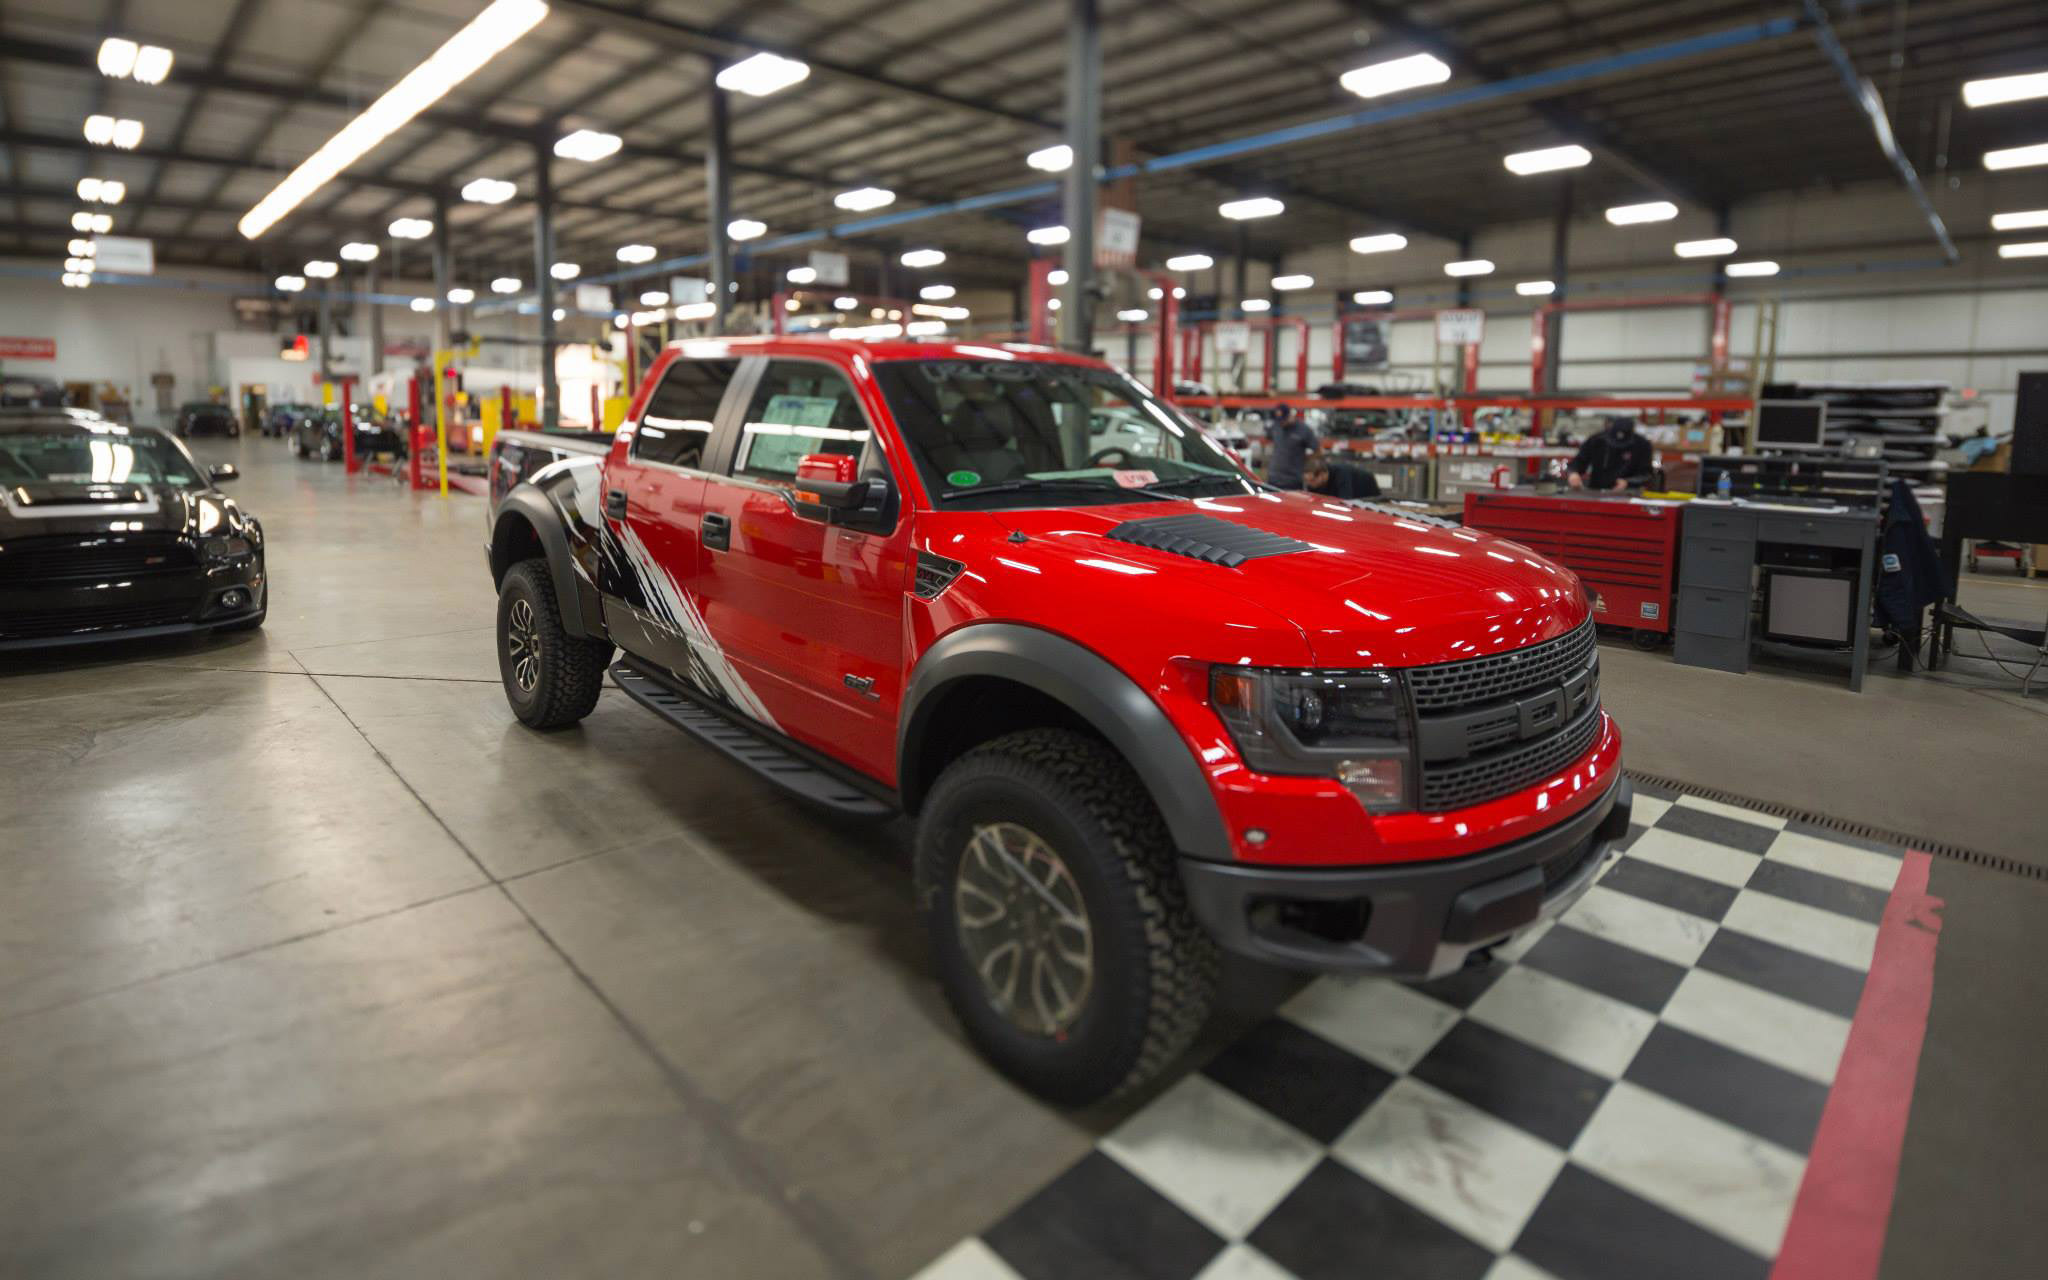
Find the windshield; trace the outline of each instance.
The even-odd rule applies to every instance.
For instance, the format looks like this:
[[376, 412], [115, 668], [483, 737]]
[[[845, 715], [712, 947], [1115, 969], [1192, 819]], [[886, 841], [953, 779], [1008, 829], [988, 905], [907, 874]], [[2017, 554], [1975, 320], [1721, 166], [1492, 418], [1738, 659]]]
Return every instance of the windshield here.
[[90, 430], [52, 430], [0, 433], [0, 485], [29, 482], [162, 484], [195, 490], [210, 487], [210, 482], [180, 445], [158, 431], [103, 425]]
[[1111, 370], [1038, 361], [955, 359], [881, 362], [876, 376], [929, 491], [941, 504], [983, 507], [1128, 500], [1134, 490], [1153, 490], [1157, 496], [1248, 490], [1252, 483], [1216, 443], [1125, 376]]

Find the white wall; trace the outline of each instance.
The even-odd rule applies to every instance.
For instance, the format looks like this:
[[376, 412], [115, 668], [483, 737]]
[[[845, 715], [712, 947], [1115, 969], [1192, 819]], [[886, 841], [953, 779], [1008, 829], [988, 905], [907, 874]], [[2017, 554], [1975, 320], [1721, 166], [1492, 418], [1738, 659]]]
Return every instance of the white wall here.
[[56, 281], [0, 276], [0, 336], [54, 339], [57, 349], [55, 361], [4, 361], [4, 371], [113, 385], [123, 389], [142, 423], [156, 423], [150, 375], [166, 370], [174, 376], [173, 404], [205, 397], [213, 375], [212, 335], [235, 326], [230, 294], [197, 288], [177, 289], [102, 287], [69, 290]]

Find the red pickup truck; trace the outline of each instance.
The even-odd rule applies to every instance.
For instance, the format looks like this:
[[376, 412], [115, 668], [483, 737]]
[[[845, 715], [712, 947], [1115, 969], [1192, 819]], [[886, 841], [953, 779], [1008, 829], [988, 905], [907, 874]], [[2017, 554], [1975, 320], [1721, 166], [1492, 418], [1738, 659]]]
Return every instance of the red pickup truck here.
[[1491, 947], [1574, 902], [1629, 819], [1618, 732], [1601, 707], [1588, 592], [1573, 574], [1510, 542], [1445, 524], [1268, 489], [1176, 408], [1098, 360], [1026, 346], [736, 338], [676, 343], [655, 363], [616, 437], [588, 440], [509, 433], [494, 446], [489, 564], [500, 593], [497, 630], [503, 684], [514, 714], [533, 729], [558, 729], [591, 713], [606, 675], [643, 706], [812, 804], [851, 820], [916, 816], [915, 887], [939, 980], [972, 1041], [1003, 1071], [1041, 1096], [1076, 1104], [1135, 1086], [1172, 1062], [1204, 1022], [1222, 948], [1295, 968], [1426, 979], [1483, 961]]

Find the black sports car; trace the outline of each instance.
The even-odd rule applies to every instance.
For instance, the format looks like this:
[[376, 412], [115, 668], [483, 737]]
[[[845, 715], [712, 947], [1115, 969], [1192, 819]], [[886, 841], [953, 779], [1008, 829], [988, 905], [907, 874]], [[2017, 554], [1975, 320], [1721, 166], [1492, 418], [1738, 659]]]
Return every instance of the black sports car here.
[[299, 403], [286, 403], [270, 407], [261, 423], [261, 435], [282, 438], [292, 436], [298, 425], [305, 417], [323, 412], [321, 406]]
[[181, 442], [158, 430], [130, 427], [60, 413], [0, 415], [0, 651], [88, 641], [258, 627], [267, 613], [267, 583], [261, 525], [215, 487], [237, 475], [234, 466], [200, 467]]
[[191, 402], [181, 407], [175, 422], [175, 433], [182, 437], [210, 434], [238, 437], [241, 433], [241, 424], [229, 406], [208, 402]]
[[[338, 410], [327, 409], [301, 417], [292, 431], [294, 453], [301, 458], [317, 456], [323, 461], [335, 461], [345, 457], [341, 429], [341, 416]], [[352, 405], [356, 435], [354, 448], [358, 458], [365, 458], [381, 453], [403, 458], [406, 453], [406, 442], [402, 433], [394, 426]]]

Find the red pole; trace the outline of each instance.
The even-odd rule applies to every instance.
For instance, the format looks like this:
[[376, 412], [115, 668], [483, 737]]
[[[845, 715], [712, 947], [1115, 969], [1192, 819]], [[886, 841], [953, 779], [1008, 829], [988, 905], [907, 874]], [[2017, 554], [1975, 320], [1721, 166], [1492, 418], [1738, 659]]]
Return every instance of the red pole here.
[[352, 377], [344, 376], [341, 380], [341, 428], [343, 440], [343, 454], [346, 474], [354, 474], [357, 470], [354, 442], [355, 433], [352, 415]]
[[1055, 267], [1051, 259], [1039, 258], [1031, 262], [1028, 296], [1027, 332], [1031, 343], [1037, 345], [1051, 345], [1050, 303], [1053, 297], [1048, 275]]
[[421, 471], [421, 455], [423, 451], [425, 434], [422, 422], [422, 395], [419, 375], [415, 373], [409, 380], [408, 400], [409, 404], [409, 439], [408, 464], [410, 487], [416, 491], [425, 487]]
[[602, 430], [602, 400], [597, 382], [593, 380], [591, 384], [591, 431]]
[[1296, 317], [1294, 323], [1299, 345], [1297, 356], [1297, 391], [1304, 396], [1309, 393], [1310, 351], [1310, 327], [1306, 318]]
[[[1477, 395], [1480, 349], [1478, 343], [1465, 344], [1464, 356], [1465, 376], [1465, 393], [1468, 397]], [[1475, 418], [1475, 410], [1468, 405], [1462, 412], [1461, 416], [1463, 424], [1468, 430], [1473, 426]]]
[[1333, 319], [1332, 334], [1332, 381], [1338, 383], [1343, 383], [1345, 375], [1345, 334], [1348, 322], [1346, 317], [1340, 314]]
[[512, 390], [508, 385], [501, 389], [501, 421], [500, 430], [510, 430], [517, 429], [516, 412]]
[[779, 291], [773, 297], [771, 304], [772, 323], [774, 336], [779, 337], [785, 336], [785, 317], [787, 293]]
[[1173, 280], [1167, 277], [1154, 277], [1162, 291], [1159, 309], [1159, 327], [1156, 339], [1154, 381], [1157, 394], [1170, 401], [1174, 398], [1175, 370], [1175, 345], [1179, 338], [1178, 319], [1178, 301], [1175, 296]]
[[1554, 308], [1547, 304], [1536, 306], [1532, 319], [1532, 335], [1531, 339], [1532, 357], [1532, 373], [1531, 396], [1542, 396], [1545, 391], [1544, 381], [1547, 341], [1547, 320]]

